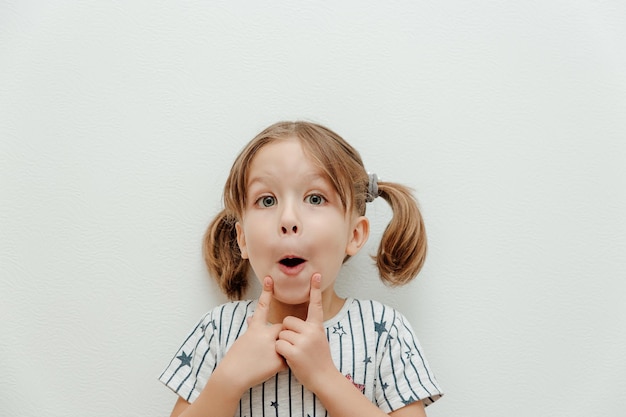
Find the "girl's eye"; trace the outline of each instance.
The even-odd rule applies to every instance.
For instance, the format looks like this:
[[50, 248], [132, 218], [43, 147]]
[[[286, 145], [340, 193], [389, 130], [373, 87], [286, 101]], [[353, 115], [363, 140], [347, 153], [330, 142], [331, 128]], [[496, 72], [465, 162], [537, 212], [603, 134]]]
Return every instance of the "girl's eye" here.
[[306, 197], [306, 201], [310, 204], [315, 205], [319, 205], [323, 204], [326, 200], [324, 197], [318, 194], [313, 194], [311, 195]]
[[271, 196], [264, 196], [258, 199], [257, 202], [261, 207], [270, 207], [276, 204], [276, 200], [275, 197]]

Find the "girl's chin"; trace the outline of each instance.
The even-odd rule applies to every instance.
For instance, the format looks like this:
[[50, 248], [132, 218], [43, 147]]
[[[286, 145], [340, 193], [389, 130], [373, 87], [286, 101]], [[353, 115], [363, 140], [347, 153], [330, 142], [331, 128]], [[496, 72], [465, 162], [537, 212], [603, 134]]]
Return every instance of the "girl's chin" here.
[[301, 288], [281, 288], [281, 286], [275, 284], [273, 296], [275, 300], [281, 303], [291, 305], [298, 305], [308, 303], [310, 295], [310, 285], [299, 287]]

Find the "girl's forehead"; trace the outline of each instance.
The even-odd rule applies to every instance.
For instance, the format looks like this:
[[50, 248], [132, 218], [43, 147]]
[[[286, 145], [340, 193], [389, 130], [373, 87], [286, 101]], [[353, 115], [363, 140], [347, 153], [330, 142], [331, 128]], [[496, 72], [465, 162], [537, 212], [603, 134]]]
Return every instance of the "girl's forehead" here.
[[[296, 154], [310, 167], [313, 175], [322, 180], [338, 194], [345, 209], [353, 208], [354, 189], [357, 175], [351, 175], [355, 171], [353, 157], [348, 148], [330, 137], [307, 136], [302, 137], [294, 134], [287, 136], [270, 137], [265, 136], [249, 144], [244, 154], [240, 154], [238, 169], [234, 175], [233, 184], [237, 184], [233, 191], [238, 195], [236, 203], [239, 207], [238, 211], [243, 210], [245, 206], [246, 196], [250, 190], [251, 183], [262, 173], [257, 166], [271, 166], [274, 162], [267, 155], [273, 155], [275, 161], [291, 158]], [[293, 153], [282, 152], [281, 145], [289, 144]]]
[[311, 152], [306, 149], [299, 138], [295, 137], [274, 140], [259, 147], [246, 168], [247, 184], [259, 179], [257, 177], [294, 175], [308, 180], [319, 179], [329, 180], [328, 176], [318, 159], [313, 156]]

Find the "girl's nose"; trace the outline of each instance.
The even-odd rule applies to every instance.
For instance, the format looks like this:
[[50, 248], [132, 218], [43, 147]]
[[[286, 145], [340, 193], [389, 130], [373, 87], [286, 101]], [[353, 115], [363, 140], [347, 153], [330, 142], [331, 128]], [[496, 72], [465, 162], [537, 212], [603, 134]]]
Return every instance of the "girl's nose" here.
[[281, 235], [285, 236], [299, 234], [297, 233], [301, 232], [300, 215], [296, 204], [286, 204], [282, 210], [279, 224], [280, 230]]
[[281, 236], [286, 236], [297, 235], [298, 233], [302, 233], [301, 215], [298, 203], [287, 199], [285, 201], [280, 212], [280, 218], [278, 222], [279, 232]]
[[291, 230], [291, 233], [296, 234], [298, 231], [298, 227], [297, 225], [293, 225], [289, 230], [289, 227], [281, 226], [281, 230], [283, 234], [289, 234]]

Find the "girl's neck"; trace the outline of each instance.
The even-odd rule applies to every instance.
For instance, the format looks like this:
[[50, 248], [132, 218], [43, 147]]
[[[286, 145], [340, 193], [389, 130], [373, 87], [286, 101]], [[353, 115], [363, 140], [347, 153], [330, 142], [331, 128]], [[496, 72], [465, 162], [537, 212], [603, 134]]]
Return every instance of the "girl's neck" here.
[[[285, 317], [290, 316], [296, 317], [306, 321], [308, 313], [308, 301], [307, 303], [295, 305], [282, 303], [274, 298], [270, 305], [270, 309], [268, 319], [270, 323], [281, 323]], [[325, 321], [335, 316], [341, 309], [345, 303], [345, 299], [339, 297], [333, 289], [330, 289], [322, 295], [322, 304], [324, 312], [324, 321]]]

